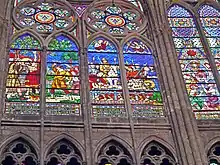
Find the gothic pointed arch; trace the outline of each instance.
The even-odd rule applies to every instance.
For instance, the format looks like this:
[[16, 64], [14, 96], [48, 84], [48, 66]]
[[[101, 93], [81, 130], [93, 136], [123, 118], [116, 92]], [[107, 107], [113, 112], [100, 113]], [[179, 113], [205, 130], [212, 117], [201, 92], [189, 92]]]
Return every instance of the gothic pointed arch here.
[[65, 139], [61, 139], [51, 147], [48, 151], [45, 162], [46, 162], [46, 165], [55, 165], [59, 164], [72, 165], [70, 164], [78, 165], [82, 165], [82, 156], [78, 148], [72, 143], [69, 140]]
[[6, 89], [5, 112], [7, 114], [39, 114], [40, 89], [40, 66], [41, 60], [42, 46], [39, 40], [38, 40], [29, 33], [23, 33], [19, 36], [11, 43], [10, 48], [9, 57], [8, 74], [6, 82]]
[[47, 61], [46, 82], [46, 115], [80, 115], [80, 82], [79, 75], [80, 77], [79, 62], [79, 49], [77, 43], [68, 35], [60, 33], [51, 38], [48, 44], [47, 51], [47, 56], [46, 63]]
[[207, 47], [204, 36], [200, 36], [201, 32], [199, 26], [199, 24], [196, 19], [193, 12], [192, 12], [178, 3], [173, 3], [169, 8], [167, 12], [169, 24], [172, 31], [172, 35], [178, 58], [183, 77], [185, 82], [186, 88], [193, 111], [197, 119], [213, 119], [218, 118], [218, 110], [220, 110], [219, 103], [220, 102], [218, 84], [219, 84], [218, 75], [216, 75], [216, 68], [213, 64], [213, 61], [210, 52]]
[[36, 151], [33, 147], [34, 146], [31, 146], [29, 142], [22, 138], [18, 138], [6, 146], [2, 151], [2, 156], [1, 154], [2, 160], [1, 164], [4, 165], [24, 164], [27, 165], [37, 165], [39, 160], [38, 159]]
[[215, 143], [209, 150], [208, 153], [208, 157], [209, 165], [216, 165], [220, 164], [220, 142]]
[[155, 141], [153, 141], [146, 145], [146, 146], [142, 152], [141, 157], [141, 165], [149, 164], [150, 165], [158, 165], [156, 164], [165, 165], [175, 165], [176, 163], [176, 162], [173, 155], [172, 154], [168, 149], [161, 144]]
[[[123, 47], [123, 55], [124, 63], [126, 71], [126, 76], [129, 94], [130, 101], [134, 117], [146, 117], [153, 118], [165, 116], [163, 114], [163, 103], [156, 69], [154, 56], [152, 51], [143, 40], [138, 37], [134, 37], [126, 41]], [[138, 86], [136, 84], [142, 84]]]
[[118, 51], [114, 43], [104, 37], [101, 36], [96, 38], [89, 44], [88, 49], [88, 54], [89, 74], [90, 94], [90, 98], [92, 106], [92, 114], [94, 117], [101, 116], [125, 116], [126, 114], [124, 103], [124, 99], [122, 86], [120, 70], [119, 65], [119, 56]]
[[123, 145], [118, 142], [114, 140], [110, 140], [110, 141], [103, 145], [99, 152], [98, 157], [99, 158], [96, 158], [98, 162], [95, 162], [99, 165], [107, 164], [116, 165], [131, 165], [133, 164], [133, 160], [131, 155], [128, 151]]
[[64, 140], [69, 143], [72, 144], [74, 144], [75, 148], [77, 148], [78, 151], [76, 152], [80, 153], [79, 156], [81, 157], [82, 161], [85, 161], [85, 157], [84, 152], [85, 154], [85, 149], [83, 145], [76, 139], [70, 135], [65, 133], [63, 133], [59, 135], [50, 140], [45, 146], [45, 147], [44, 159], [46, 159], [48, 154], [50, 153], [51, 148], [61, 141]]

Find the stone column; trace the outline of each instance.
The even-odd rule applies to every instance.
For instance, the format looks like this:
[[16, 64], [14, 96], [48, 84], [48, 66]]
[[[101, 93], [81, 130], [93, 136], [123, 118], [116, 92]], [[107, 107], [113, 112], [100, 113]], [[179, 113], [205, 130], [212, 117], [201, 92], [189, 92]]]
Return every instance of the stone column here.
[[172, 132], [176, 147], [178, 159], [180, 165], [203, 165], [207, 164], [207, 160], [204, 152], [204, 148], [200, 141], [200, 138], [195, 118], [193, 116], [192, 110], [189, 102], [180, 68], [177, 57], [174, 45], [171, 37], [171, 33], [166, 15], [166, 6], [165, 1], [159, 0], [145, 0], [144, 8], [148, 18], [150, 22], [155, 45], [155, 49], [157, 54], [162, 73], [162, 79], [164, 86], [167, 99], [167, 103], [165, 103], [168, 118], [172, 127]]
[[[4, 9], [3, 10], [4, 5], [1, 5], [0, 8], [0, 43], [0, 113], [0, 125], [2, 120], [4, 111], [4, 104], [5, 94], [4, 96], [5, 91], [5, 87], [7, 72], [7, 62], [9, 50], [8, 49], [8, 40], [9, 32], [8, 21], [3, 13]], [[1, 132], [2, 134], [2, 130], [1, 128]], [[1, 133], [0, 136], [1, 138]]]

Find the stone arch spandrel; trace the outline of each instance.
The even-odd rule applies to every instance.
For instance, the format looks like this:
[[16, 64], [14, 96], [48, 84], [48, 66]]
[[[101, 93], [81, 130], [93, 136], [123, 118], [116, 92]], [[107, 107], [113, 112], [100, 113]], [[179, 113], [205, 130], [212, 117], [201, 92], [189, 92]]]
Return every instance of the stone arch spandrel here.
[[150, 136], [146, 138], [140, 143], [139, 142], [138, 149], [138, 159], [142, 158], [141, 157], [141, 153], [142, 154], [146, 146], [154, 142], [154, 143], [158, 143], [159, 145], [164, 146], [167, 150], [171, 152], [173, 157], [174, 157], [175, 160], [177, 160], [176, 150], [173, 145], [168, 142], [160, 137], [156, 136], [157, 135], [153, 135], [151, 136]]
[[103, 137], [98, 143], [97, 141], [96, 146], [93, 153], [94, 161], [95, 162], [99, 161], [98, 160], [98, 157], [101, 150], [104, 145], [108, 144], [108, 142], [113, 141], [115, 141], [120, 144], [124, 147], [125, 147], [132, 157], [133, 160], [135, 160], [134, 157], [134, 152], [131, 144], [130, 144], [121, 137], [114, 135], [109, 135], [105, 137]]
[[83, 145], [76, 139], [70, 135], [66, 134], [67, 133], [63, 133], [59, 135], [52, 139], [45, 145], [44, 150], [45, 151], [44, 154], [44, 159], [45, 161], [48, 154], [49, 153], [51, 148], [57, 143], [60, 141], [62, 141], [64, 139], [72, 143], [72, 145], [73, 145], [78, 149], [81, 154], [82, 158], [82, 161], [85, 161], [85, 149]]
[[24, 133], [18, 132], [20, 133], [15, 133], [14, 135], [10, 135], [4, 139], [3, 138], [3, 142], [0, 145], [0, 155], [2, 155], [5, 148], [9, 145], [14, 141], [15, 141], [20, 138], [21, 139], [22, 139], [27, 142], [32, 146], [30, 147], [33, 147], [36, 153], [38, 158], [40, 157], [40, 150], [39, 146], [35, 140], [33, 139], [28, 135]]

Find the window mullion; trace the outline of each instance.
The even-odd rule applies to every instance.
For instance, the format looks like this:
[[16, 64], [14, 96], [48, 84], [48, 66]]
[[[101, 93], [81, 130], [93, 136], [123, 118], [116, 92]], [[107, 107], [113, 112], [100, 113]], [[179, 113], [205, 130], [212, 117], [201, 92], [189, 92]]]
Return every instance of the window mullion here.
[[213, 73], [214, 77], [215, 78], [218, 90], [220, 91], [220, 76], [217, 69], [214, 58], [210, 49], [207, 39], [203, 30], [202, 24], [201, 24], [199, 15], [197, 13], [193, 16], [195, 16], [195, 20], [196, 26], [198, 30], [202, 44], [204, 48], [204, 50], [210, 63], [211, 69]]
[[44, 119], [46, 104], [46, 58], [47, 54], [46, 47], [44, 47], [41, 54], [41, 70], [40, 74], [41, 72], [40, 85], [40, 92], [41, 90], [40, 99], [40, 117], [42, 121]]
[[129, 120], [132, 120], [133, 113], [132, 111], [129, 95], [128, 85], [127, 82], [126, 73], [124, 61], [122, 48], [120, 48], [118, 53], [119, 59], [119, 63], [121, 76], [122, 86], [124, 98], [124, 102], [126, 110], [126, 115], [127, 115]]
[[43, 165], [44, 163], [44, 131], [44, 119], [45, 113], [46, 97], [46, 62], [47, 50], [44, 46], [41, 55], [41, 67], [40, 74], [41, 78], [40, 79], [40, 126], [40, 145], [40, 164]]

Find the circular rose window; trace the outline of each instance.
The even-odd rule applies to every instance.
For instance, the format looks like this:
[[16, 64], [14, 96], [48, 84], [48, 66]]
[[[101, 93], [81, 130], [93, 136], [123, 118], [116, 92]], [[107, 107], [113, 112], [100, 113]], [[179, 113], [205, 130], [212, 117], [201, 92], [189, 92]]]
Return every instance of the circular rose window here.
[[106, 32], [109, 32], [113, 34], [123, 34], [127, 32], [139, 30], [142, 24], [143, 24], [142, 20], [143, 18], [142, 14], [138, 11], [136, 11], [132, 10], [132, 7], [129, 7], [129, 4], [123, 4], [117, 5], [113, 4], [107, 5], [100, 5], [96, 7], [90, 9], [88, 16], [87, 14], [87, 19], [88, 25], [93, 27], [94, 28], [102, 30]]
[[31, 27], [36, 28], [37, 31], [43, 33], [50, 33], [57, 29], [57, 30], [67, 28], [71, 26], [75, 21], [75, 16], [70, 10], [70, 9], [63, 8], [63, 6], [56, 4], [44, 2], [42, 2], [38, 3], [24, 4], [25, 6], [20, 6], [15, 9], [15, 13], [14, 14], [19, 25], [23, 26], [24, 27]]

